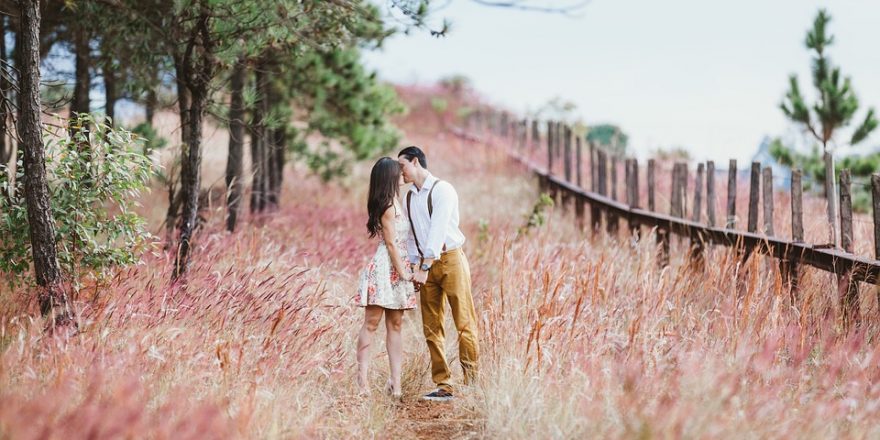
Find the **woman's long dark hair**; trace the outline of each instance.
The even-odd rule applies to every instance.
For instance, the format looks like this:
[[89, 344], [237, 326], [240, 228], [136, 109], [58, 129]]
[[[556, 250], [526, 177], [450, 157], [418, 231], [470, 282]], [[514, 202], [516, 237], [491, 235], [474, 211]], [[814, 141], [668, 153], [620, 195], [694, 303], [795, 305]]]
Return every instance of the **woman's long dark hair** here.
[[388, 157], [381, 157], [372, 168], [370, 179], [368, 202], [368, 208], [369, 218], [367, 224], [367, 228], [371, 238], [377, 236], [380, 232], [382, 227], [381, 218], [385, 211], [394, 204], [394, 200], [399, 194], [399, 182], [401, 171], [398, 161]]

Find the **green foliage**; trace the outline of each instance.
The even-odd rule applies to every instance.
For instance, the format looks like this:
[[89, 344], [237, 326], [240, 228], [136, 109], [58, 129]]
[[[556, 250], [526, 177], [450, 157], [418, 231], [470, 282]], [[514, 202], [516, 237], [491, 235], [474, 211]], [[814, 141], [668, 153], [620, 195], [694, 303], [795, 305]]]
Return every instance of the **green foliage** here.
[[543, 226], [546, 221], [546, 210], [554, 206], [554, 201], [548, 194], [542, 193], [534, 205], [532, 210], [526, 217], [526, 223], [518, 229], [518, 235], [526, 235], [533, 229]]
[[46, 82], [41, 85], [40, 95], [43, 106], [54, 111], [61, 110], [71, 99], [73, 92], [73, 88], [70, 84], [58, 82]]
[[[820, 10], [815, 19], [812, 29], [808, 31], [805, 44], [808, 49], [814, 52], [812, 63], [813, 84], [820, 99], [811, 108], [802, 95], [796, 74], [789, 77], [789, 88], [780, 106], [784, 114], [792, 121], [803, 126], [809, 132], [826, 148], [837, 130], [850, 124], [859, 107], [859, 102], [851, 86], [851, 78], [842, 76], [840, 69], [832, 64], [826, 53], [826, 49], [834, 43], [834, 37], [827, 32], [827, 27], [832, 17], [824, 10]], [[878, 124], [873, 109], [869, 109], [864, 119], [855, 129], [849, 141], [852, 146], [866, 139]]]
[[553, 120], [555, 121], [566, 122], [570, 124], [576, 124], [581, 121], [576, 120], [577, 116], [577, 105], [572, 101], [568, 101], [558, 97], [554, 97], [548, 101], [538, 109], [534, 116], [537, 119]]
[[692, 158], [690, 152], [687, 148], [680, 146], [674, 146], [666, 148], [657, 148], [652, 154], [657, 160], [675, 160], [690, 161]]
[[[73, 124], [92, 126], [89, 140], [81, 130], [74, 139], [46, 136], [46, 166], [52, 213], [55, 220], [55, 231], [59, 262], [66, 278], [76, 283], [86, 275], [102, 276], [115, 266], [135, 263], [150, 239], [144, 220], [133, 211], [138, 196], [146, 187], [152, 172], [151, 162], [142, 153], [142, 147], [132, 133], [122, 129], [114, 129], [88, 115], [81, 115]], [[4, 195], [0, 199], [0, 272], [16, 275], [19, 281], [25, 281], [31, 264], [31, 254], [26, 205], [23, 193], [23, 165], [19, 162], [15, 181], [11, 182], [6, 169], [0, 165], [0, 189]]]
[[[343, 49], [327, 52], [308, 52], [296, 60], [296, 65], [289, 69], [291, 87], [287, 89], [296, 108], [306, 113], [307, 129], [296, 132], [297, 137], [289, 137], [292, 150], [309, 164], [310, 168], [326, 179], [345, 174], [352, 160], [363, 160], [389, 151], [398, 146], [400, 134], [389, 122], [389, 116], [402, 113], [404, 109], [392, 87], [378, 82], [374, 73], [367, 72], [360, 61], [360, 55], [356, 49]], [[328, 140], [316, 147], [309, 148], [303, 140], [313, 133], [318, 133], [328, 139], [336, 139], [342, 148], [334, 148]]]
[[626, 154], [628, 145], [628, 136], [618, 126], [611, 124], [599, 124], [589, 128], [586, 137], [587, 141], [603, 148], [622, 155]]
[[445, 114], [449, 107], [449, 103], [444, 97], [438, 97], [434, 96], [436, 97], [432, 97], [430, 101], [431, 107], [439, 116]]
[[134, 134], [138, 135], [141, 139], [143, 143], [143, 154], [146, 156], [150, 156], [155, 150], [164, 148], [168, 142], [165, 138], [161, 137], [152, 125], [146, 122], [142, 122], [134, 127], [131, 131]]
[[441, 78], [439, 82], [441, 87], [448, 93], [457, 98], [461, 98], [467, 93], [472, 91], [472, 85], [471, 81], [467, 76], [459, 74], [454, 74]]
[[[835, 162], [835, 179], [839, 179], [839, 172], [844, 169], [849, 169], [854, 181], [852, 188], [853, 200], [853, 209], [858, 212], [868, 212], [871, 202], [870, 191], [867, 186], [859, 183], [870, 178], [871, 174], [880, 170], [880, 153], [873, 153], [864, 156], [858, 155], [846, 156]], [[780, 138], [772, 139], [769, 152], [778, 162], [784, 165], [802, 170], [803, 175], [807, 177], [804, 181], [804, 187], [809, 190], [813, 187], [812, 183], [824, 182], [826, 176], [824, 163], [821, 151], [816, 145], [807, 153], [801, 153], [790, 147], [784, 145]]]

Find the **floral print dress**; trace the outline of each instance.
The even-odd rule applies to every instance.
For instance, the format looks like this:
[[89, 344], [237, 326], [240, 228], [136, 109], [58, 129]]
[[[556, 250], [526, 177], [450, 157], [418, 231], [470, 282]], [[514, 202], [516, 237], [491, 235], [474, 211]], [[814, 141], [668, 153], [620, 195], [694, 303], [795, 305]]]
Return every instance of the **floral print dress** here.
[[[392, 265], [391, 258], [381, 233], [380, 233], [375, 254], [361, 274], [357, 300], [359, 306], [375, 305], [388, 309], [414, 309], [416, 305], [416, 294], [412, 282], [403, 280]], [[406, 242], [409, 232], [409, 223], [398, 206], [394, 206], [395, 212], [395, 228], [396, 234], [395, 243], [400, 257], [406, 262]]]

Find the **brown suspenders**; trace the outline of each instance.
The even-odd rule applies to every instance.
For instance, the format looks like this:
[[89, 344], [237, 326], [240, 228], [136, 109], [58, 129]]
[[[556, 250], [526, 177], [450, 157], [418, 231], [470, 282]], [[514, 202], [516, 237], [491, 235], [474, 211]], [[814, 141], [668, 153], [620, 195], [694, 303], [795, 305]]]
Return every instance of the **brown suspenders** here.
[[[411, 211], [411, 201], [412, 191], [408, 191], [406, 196], [407, 210], [410, 225], [413, 235], [417, 249], [421, 258], [424, 259], [424, 256], [419, 243], [414, 227], [412, 220]], [[436, 180], [429, 191], [428, 198], [428, 205], [429, 219], [432, 215], [433, 210], [432, 197], [433, 191], [437, 184], [440, 183], [440, 180]], [[446, 247], [444, 243], [443, 250], [445, 251]]]

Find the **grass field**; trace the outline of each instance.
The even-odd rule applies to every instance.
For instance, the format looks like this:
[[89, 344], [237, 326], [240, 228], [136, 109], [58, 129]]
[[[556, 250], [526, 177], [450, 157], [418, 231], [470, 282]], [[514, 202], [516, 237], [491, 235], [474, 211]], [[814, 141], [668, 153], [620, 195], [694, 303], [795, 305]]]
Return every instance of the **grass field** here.
[[[536, 181], [507, 160], [503, 151], [462, 141], [412, 116], [401, 122], [408, 142], [425, 147], [433, 173], [453, 183], [459, 192], [480, 328], [481, 378], [450, 404], [422, 404], [417, 397], [431, 388], [418, 310], [405, 315], [404, 403], [395, 405], [378, 391], [387, 374], [383, 329], [377, 334], [371, 380], [376, 392], [366, 399], [355, 396], [355, 338], [364, 313], [353, 305], [358, 273], [374, 250], [365, 230], [365, 201], [369, 164], [359, 165], [350, 177], [326, 186], [297, 167], [289, 168], [280, 211], [247, 221], [235, 235], [222, 231], [222, 208], [213, 214], [200, 236], [186, 287], [169, 288], [171, 257], [157, 250], [144, 256], [141, 264], [122, 270], [108, 287], [84, 292], [79, 299], [80, 333], [67, 340], [44, 334], [25, 291], [4, 291], [0, 331], [0, 438], [13, 438], [603, 438], [877, 438], [880, 434], [880, 350], [877, 343], [875, 290], [863, 287], [862, 309], [866, 319], [860, 331], [843, 334], [837, 322], [836, 301], [826, 273], [806, 271], [799, 300], [791, 305], [773, 261], [754, 256], [743, 266], [724, 248], [709, 251], [705, 270], [696, 273], [680, 264], [685, 243], [673, 242], [672, 265], [660, 271], [654, 262], [653, 235], [642, 239], [594, 237], [577, 229], [572, 216], [557, 207], [543, 225], [521, 236], [516, 233], [539, 198]], [[144, 211], [158, 231], [166, 196], [158, 189], [144, 199]], [[450, 360], [457, 363], [454, 325], [448, 324]], [[808, 222], [809, 234], [821, 234], [822, 218]], [[205, 160], [223, 164], [221, 147]]]

